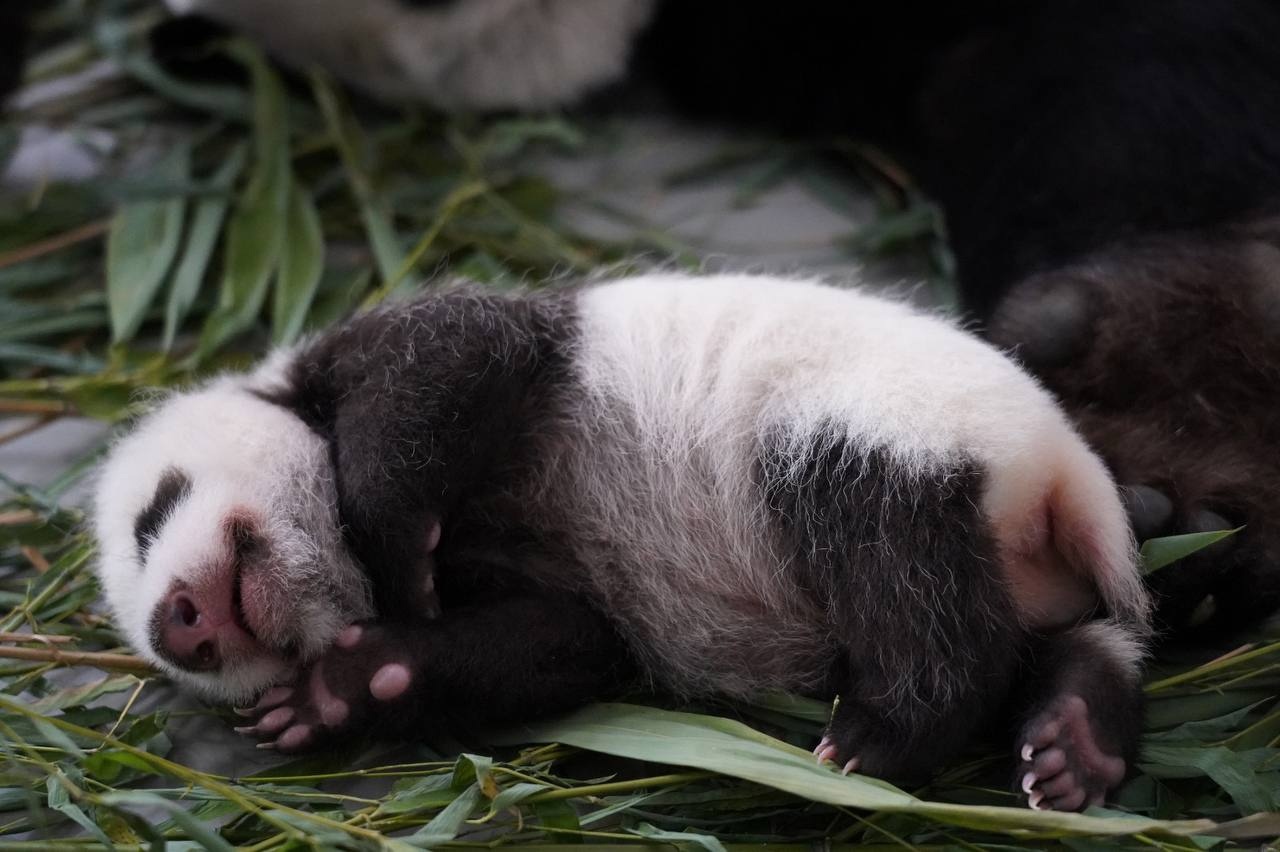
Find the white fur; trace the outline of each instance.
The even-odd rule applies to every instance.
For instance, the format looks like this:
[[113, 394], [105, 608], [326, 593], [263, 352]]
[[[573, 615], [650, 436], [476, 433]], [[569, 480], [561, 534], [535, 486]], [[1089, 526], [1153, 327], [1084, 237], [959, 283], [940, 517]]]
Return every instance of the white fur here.
[[247, 31], [282, 59], [301, 68], [316, 63], [375, 96], [398, 101], [424, 101], [448, 109], [542, 109], [570, 104], [598, 87], [618, 80], [625, 72], [633, 38], [650, 17], [655, 0], [463, 0], [436, 8], [415, 9], [392, 0], [165, 0], [175, 13], [200, 13]]
[[807, 282], [745, 276], [699, 278], [655, 274], [588, 289], [579, 299], [580, 337], [575, 363], [585, 394], [567, 416], [568, 425], [534, 502], [560, 506], [548, 524], [569, 527], [601, 595], [619, 612], [655, 676], [680, 691], [744, 692], [766, 683], [789, 688], [813, 687], [830, 637], [821, 626], [823, 617], [795, 591], [773, 549], [753, 468], [764, 436], [787, 435], [800, 449], [834, 425], [855, 446], [889, 451], [904, 476], [976, 460], [988, 475], [982, 508], [997, 534], [1005, 576], [1024, 622], [1043, 629], [1067, 625], [1086, 615], [1101, 596], [1115, 613], [1144, 631], [1148, 609], [1122, 507], [1112, 481], [1042, 388], [1008, 358], [948, 322], [895, 302]]
[[[222, 377], [202, 388], [167, 398], [115, 447], [98, 478], [95, 500], [95, 522], [100, 551], [96, 566], [115, 621], [132, 646], [157, 667], [215, 697], [227, 700], [245, 699], [285, 675], [291, 663], [279, 657], [229, 662], [218, 675], [178, 672], [154, 652], [147, 630], [153, 614], [175, 580], [191, 582], [224, 556], [221, 524], [232, 509], [246, 508], [261, 520], [272, 543], [273, 607], [287, 613], [292, 629], [261, 639], [277, 647], [293, 643], [306, 659], [322, 651], [341, 627], [372, 612], [365, 581], [340, 540], [335, 489], [326, 444], [293, 415], [247, 392], [248, 387], [262, 385], [257, 376]], [[192, 478], [192, 493], [168, 516], [141, 563], [133, 533], [135, 518], [150, 503], [161, 476], [174, 466]], [[264, 368], [269, 374], [277, 366], [269, 362]]]

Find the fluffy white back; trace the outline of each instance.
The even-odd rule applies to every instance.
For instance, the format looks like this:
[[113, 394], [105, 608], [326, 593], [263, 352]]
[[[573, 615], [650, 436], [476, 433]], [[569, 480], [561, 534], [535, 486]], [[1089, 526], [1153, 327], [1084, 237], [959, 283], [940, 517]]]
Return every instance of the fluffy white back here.
[[837, 427], [855, 445], [887, 451], [905, 471], [936, 469], [966, 458], [981, 464], [988, 477], [982, 507], [996, 534], [1008, 580], [1026, 621], [1039, 627], [1070, 625], [1102, 597], [1116, 615], [1144, 627], [1148, 609], [1123, 508], [1108, 472], [1066, 420], [1051, 397], [1028, 374], [994, 348], [943, 319], [895, 301], [809, 282], [739, 275], [702, 278], [654, 274], [596, 288], [582, 295], [582, 350], [577, 360], [585, 386], [598, 399], [623, 399], [637, 422], [630, 426], [647, 442], [670, 442], [671, 453], [687, 452], [689, 445], [712, 449], [705, 455], [726, 490], [726, 503], [743, 507], [759, 435], [785, 435], [805, 443], [825, 427]]

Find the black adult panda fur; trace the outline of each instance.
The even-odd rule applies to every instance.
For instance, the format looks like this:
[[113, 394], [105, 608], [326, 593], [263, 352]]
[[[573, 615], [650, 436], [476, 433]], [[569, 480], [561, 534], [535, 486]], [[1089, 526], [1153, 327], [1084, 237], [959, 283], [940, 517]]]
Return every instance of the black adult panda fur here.
[[804, 135], [852, 131], [879, 143], [908, 164], [945, 212], [965, 299], [994, 342], [1015, 350], [1060, 398], [1128, 490], [1135, 529], [1142, 537], [1244, 525], [1245, 531], [1213, 550], [1154, 575], [1163, 630], [1191, 636], [1249, 625], [1280, 607], [1280, 426], [1272, 394], [1280, 374], [1279, 285], [1280, 116], [1280, 5], [1268, 0], [986, 0], [958, 5], [908, 0], [886, 4], [759, 0], [609, 0], [602, 2], [512, 0], [384, 1], [318, 16], [309, 0], [257, 4], [241, 0], [168, 0], [179, 11], [203, 13], [246, 28], [294, 62], [320, 58], [354, 84], [382, 97], [426, 100], [448, 108], [527, 109], [574, 103], [630, 74], [656, 83], [675, 107], [695, 117], [758, 124]]
[[121, 630], [158, 667], [224, 701], [257, 701], [245, 732], [289, 753], [365, 727], [387, 735], [416, 736], [436, 726], [508, 722], [554, 713], [634, 687], [682, 697], [747, 696], [772, 688], [842, 699], [816, 754], [845, 768], [897, 779], [920, 778], [989, 726], [1009, 726], [1021, 787], [1033, 806], [1073, 810], [1101, 800], [1133, 759], [1141, 723], [1140, 660], [1149, 612], [1121, 502], [1107, 473], [1038, 384], [994, 349], [946, 322], [895, 302], [813, 283], [751, 276], [654, 276], [519, 296], [461, 287], [366, 314], [241, 374], [166, 399], [114, 448], [99, 479], [95, 513], [103, 588]]

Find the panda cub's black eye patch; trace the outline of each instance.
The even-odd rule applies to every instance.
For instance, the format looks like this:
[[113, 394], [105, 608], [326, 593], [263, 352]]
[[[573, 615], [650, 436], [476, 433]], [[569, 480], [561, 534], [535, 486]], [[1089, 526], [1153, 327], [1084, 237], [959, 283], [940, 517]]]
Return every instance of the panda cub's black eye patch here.
[[192, 480], [187, 474], [176, 468], [169, 468], [162, 474], [151, 502], [138, 514], [134, 524], [134, 535], [140, 560], [144, 557], [152, 542], [156, 537], [161, 526], [169, 515], [192, 491]]

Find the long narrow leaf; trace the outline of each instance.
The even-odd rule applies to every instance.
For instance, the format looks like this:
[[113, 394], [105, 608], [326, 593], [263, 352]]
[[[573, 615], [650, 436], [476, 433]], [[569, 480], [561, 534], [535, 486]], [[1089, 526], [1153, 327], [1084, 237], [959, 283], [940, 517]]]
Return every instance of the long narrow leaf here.
[[1183, 836], [1207, 833], [1215, 827], [1211, 820], [1165, 821], [1133, 817], [1111, 818], [1006, 807], [961, 805], [921, 800], [879, 780], [853, 775], [846, 777], [815, 762], [812, 755], [733, 720], [622, 704], [591, 705], [558, 721], [532, 725], [502, 738], [506, 742], [556, 742], [614, 755], [663, 764], [701, 768], [761, 784], [814, 801], [869, 810], [913, 814], [950, 824], [1003, 833], [1037, 831], [1052, 835], [1134, 835], [1155, 832]]
[[[131, 339], [141, 324], [177, 254], [180, 241], [186, 200], [179, 198], [143, 201], [124, 205], [114, 216], [107, 238], [106, 278], [113, 343]], [[184, 144], [176, 146], [155, 168], [158, 174], [177, 181], [187, 180], [190, 169], [190, 147]]]
[[285, 234], [274, 291], [273, 318], [273, 341], [278, 344], [292, 343], [301, 332], [317, 292], [324, 266], [324, 242], [319, 216], [309, 195], [295, 183], [291, 188]]
[[245, 49], [238, 54], [251, 71], [254, 95], [254, 162], [252, 176], [231, 217], [227, 232], [223, 279], [218, 308], [208, 319], [202, 332], [197, 358], [205, 357], [233, 337], [251, 326], [262, 310], [273, 274], [277, 267], [285, 233], [291, 183], [289, 138], [284, 87], [280, 79], [257, 51]]
[[168, 350], [197, 296], [205, 275], [230, 204], [230, 193], [236, 179], [244, 167], [246, 156], [245, 146], [237, 144], [212, 179], [212, 186], [223, 193], [210, 196], [196, 203], [184, 252], [172, 279], [166, 311], [163, 341], [163, 346]]

